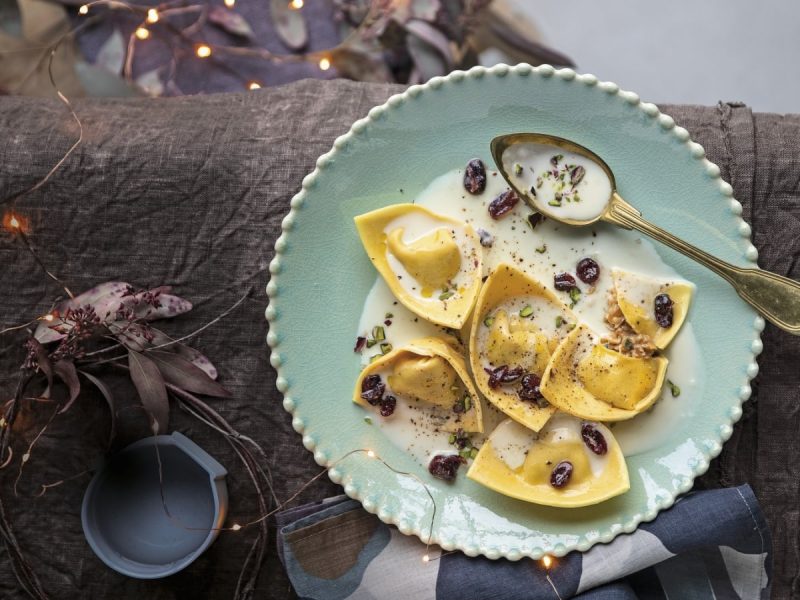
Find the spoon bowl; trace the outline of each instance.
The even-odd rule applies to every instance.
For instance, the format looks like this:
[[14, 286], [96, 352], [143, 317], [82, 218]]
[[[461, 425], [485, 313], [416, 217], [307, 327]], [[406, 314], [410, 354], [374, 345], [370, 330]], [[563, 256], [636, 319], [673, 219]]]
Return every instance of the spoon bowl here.
[[572, 226], [583, 226], [602, 221], [641, 232], [702, 264], [730, 283], [742, 299], [762, 314], [768, 321], [795, 335], [800, 335], [800, 283], [779, 275], [756, 268], [742, 268], [719, 259], [644, 219], [641, 213], [618, 194], [613, 170], [595, 153], [574, 141], [542, 133], [529, 132], [502, 135], [494, 138], [490, 145], [495, 163], [508, 184], [532, 209], [556, 221]]
[[[587, 148], [568, 139], [546, 134], [528, 132], [503, 135], [493, 138], [490, 144], [491, 153], [498, 168], [508, 183], [526, 203], [531, 208], [554, 220], [573, 226], [585, 226], [603, 220], [605, 214], [612, 204], [616, 193], [616, 182], [612, 170], [600, 157]], [[523, 146], [535, 146], [552, 148], [548, 155], [554, 151], [571, 153], [587, 159], [598, 166], [609, 182], [610, 193], [605, 200], [606, 210], [589, 217], [577, 218], [566, 216], [544, 202], [539, 201], [539, 197], [531, 192], [531, 187], [521, 187], [519, 181], [513, 165], [518, 164], [516, 156], [509, 158], [514, 149]]]

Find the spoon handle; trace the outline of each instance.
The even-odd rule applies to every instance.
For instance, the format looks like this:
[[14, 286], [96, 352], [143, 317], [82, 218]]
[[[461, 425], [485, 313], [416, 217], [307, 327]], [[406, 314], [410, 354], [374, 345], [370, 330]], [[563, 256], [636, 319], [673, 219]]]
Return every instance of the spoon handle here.
[[645, 234], [704, 265], [729, 282], [743, 300], [752, 306], [774, 325], [795, 335], [800, 335], [800, 283], [774, 273], [755, 268], [741, 268], [719, 259], [673, 235], [644, 219], [638, 211], [615, 193], [608, 211], [603, 219], [628, 229], [634, 229]]

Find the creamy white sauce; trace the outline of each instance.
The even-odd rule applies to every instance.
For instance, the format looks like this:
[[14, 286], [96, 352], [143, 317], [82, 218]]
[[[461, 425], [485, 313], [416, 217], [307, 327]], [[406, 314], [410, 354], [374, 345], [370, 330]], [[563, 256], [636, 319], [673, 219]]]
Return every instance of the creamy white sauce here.
[[[501, 262], [513, 264], [550, 288], [566, 304], [571, 303], [568, 293], [553, 290], [553, 273], [565, 271], [574, 274], [577, 262], [584, 257], [592, 257], [600, 265], [600, 278], [591, 287], [576, 279], [582, 294], [572, 310], [597, 333], [608, 331], [603, 319], [606, 310], [607, 293], [613, 286], [611, 274], [613, 268], [644, 274], [657, 279], [670, 280], [682, 279], [662, 261], [649, 241], [643, 239], [636, 233], [600, 223], [582, 228], [571, 227], [546, 219], [532, 230], [527, 220], [530, 209], [521, 202], [502, 219], [495, 221], [488, 214], [487, 205], [508, 186], [499, 173], [488, 171], [486, 191], [477, 197], [467, 193], [462, 185], [463, 169], [443, 174], [418, 195], [416, 203], [440, 214], [466, 222], [491, 234], [495, 240], [491, 248], [483, 248], [483, 276], [488, 275]], [[651, 410], [624, 423], [615, 424], [612, 431], [617, 436], [625, 456], [643, 452], [660, 445], [678, 423], [693, 410], [702, 397], [704, 380], [699, 350], [691, 325], [687, 321], [665, 353], [670, 360], [667, 377], [682, 389], [678, 399], [671, 396], [669, 386], [665, 385], [662, 397]], [[391, 293], [381, 277], [377, 276], [376, 282], [366, 298], [356, 335], [369, 337], [374, 326], [384, 326], [386, 341], [397, 348], [419, 337], [443, 335], [445, 330], [424, 320], [401, 305]], [[434, 454], [454, 451], [448, 443], [449, 434], [423, 435], [399, 411], [390, 419], [383, 419], [376, 413], [370, 415], [375, 426], [380, 427], [397, 446], [408, 451], [424, 466]], [[503, 417], [489, 402], [482, 401], [486, 436]], [[380, 354], [379, 344], [362, 352], [364, 365], [373, 355]], [[392, 313], [390, 326], [383, 325], [386, 313]], [[481, 437], [473, 435], [472, 444], [480, 447]]]
[[491, 446], [498, 458], [504, 462], [510, 469], [515, 470], [521, 467], [524, 463], [531, 446], [538, 437], [536, 433], [511, 419], [507, 419], [497, 426], [491, 434], [490, 438]]
[[[431, 233], [443, 228], [451, 234], [461, 253], [461, 264], [459, 270], [450, 282], [452, 287], [450, 299], [458, 299], [461, 295], [460, 290], [469, 289], [476, 276], [476, 267], [475, 258], [480, 256], [480, 249], [475, 242], [473, 237], [469, 236], [464, 227], [442, 222], [428, 215], [417, 212], [412, 212], [401, 216], [393, 220], [384, 228], [384, 232], [387, 236], [392, 232], [400, 228], [404, 231], [400, 239], [405, 245], [409, 245]], [[402, 288], [419, 302], [441, 303], [440, 294], [445, 290], [437, 290], [429, 298], [422, 295], [422, 285], [409, 273], [401, 262], [387, 249], [386, 255], [388, 263]]]
[[594, 162], [580, 155], [543, 144], [522, 143], [512, 145], [504, 152], [502, 159], [505, 170], [513, 179], [517, 188], [522, 191], [545, 213], [549, 213], [559, 217], [587, 221], [594, 219], [604, 212], [611, 196], [612, 190], [611, 182], [601, 167]]

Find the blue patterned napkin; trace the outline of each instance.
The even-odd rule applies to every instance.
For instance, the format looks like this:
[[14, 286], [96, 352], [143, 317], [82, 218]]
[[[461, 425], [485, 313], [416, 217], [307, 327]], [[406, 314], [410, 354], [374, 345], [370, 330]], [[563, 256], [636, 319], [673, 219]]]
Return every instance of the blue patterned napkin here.
[[749, 485], [687, 494], [651, 523], [643, 523], [633, 534], [619, 536], [610, 544], [598, 544], [586, 553], [574, 552], [553, 562], [548, 572], [539, 561], [524, 559], [516, 562], [469, 557], [459, 552], [447, 553], [431, 546], [429, 562], [424, 562], [425, 545], [417, 538], [404, 535], [363, 510], [359, 503], [342, 496], [284, 511], [277, 515], [279, 553], [298, 596], [308, 600], [373, 599], [407, 600], [520, 600], [581, 598], [594, 600], [673, 599], [709, 600], [736, 599], [748, 600], [769, 599], [772, 552], [770, 531]]

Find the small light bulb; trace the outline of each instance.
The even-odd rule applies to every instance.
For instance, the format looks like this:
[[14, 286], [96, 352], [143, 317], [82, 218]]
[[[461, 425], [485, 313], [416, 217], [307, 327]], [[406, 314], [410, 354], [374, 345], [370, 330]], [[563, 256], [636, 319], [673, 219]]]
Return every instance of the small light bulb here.
[[138, 27], [135, 32], [135, 36], [140, 40], [147, 40], [150, 36], [150, 32], [147, 28], [143, 27]]
[[233, 8], [235, 4], [235, 0], [224, 0], [224, 3], [227, 8]]
[[430, 561], [430, 557], [428, 554], [424, 554], [426, 555], [423, 555], [422, 560], [423, 562], [427, 563]]
[[153, 8], [147, 10], [147, 15], [146, 19], [147, 23], [153, 24], [159, 22], [159, 14], [157, 10]]
[[200, 58], [207, 58], [211, 55], [212, 51], [211, 47], [205, 44], [202, 44], [196, 47], [196, 55]]
[[261, 88], [262, 87], [259, 83], [255, 81], [252, 81], [248, 83], [248, 89], [251, 90], [256, 90]]
[[232, 525], [231, 530], [236, 531], [238, 531], [243, 527], [237, 523]]
[[51, 314], [49, 313], [43, 316], [43, 320], [48, 321], [46, 322], [51, 322], [54, 320], [54, 316]]
[[296, 10], [297, 10], [301, 9], [304, 5], [304, 0], [291, 0], [289, 3], [289, 8]]
[[319, 67], [322, 71], [326, 71], [330, 68], [331, 64], [329, 59], [325, 57], [323, 57], [319, 62]]
[[542, 559], [542, 562], [545, 568], [545, 569], [549, 569], [551, 567], [552, 563], [552, 558], [548, 555], [544, 555]]
[[85, 15], [89, 12], [89, 8], [88, 5], [81, 5], [78, 10], [79, 14], [81, 15]]
[[9, 223], [10, 226], [15, 229], [19, 229], [20, 227], [20, 223], [16, 217], [15, 216], [11, 216]]
[[376, 456], [374, 451], [372, 450], [368, 450], [367, 452], [367, 456], [371, 458], [373, 458]]

